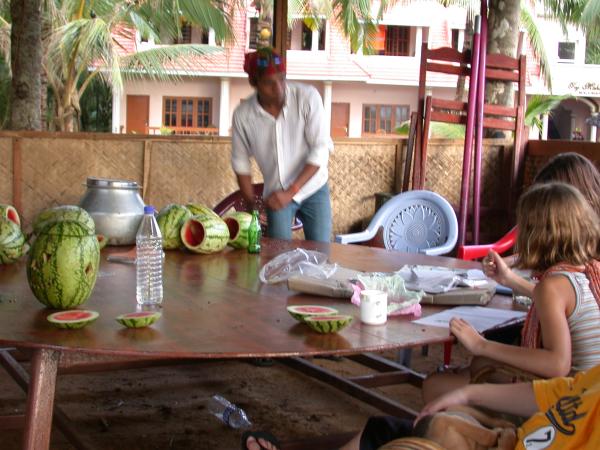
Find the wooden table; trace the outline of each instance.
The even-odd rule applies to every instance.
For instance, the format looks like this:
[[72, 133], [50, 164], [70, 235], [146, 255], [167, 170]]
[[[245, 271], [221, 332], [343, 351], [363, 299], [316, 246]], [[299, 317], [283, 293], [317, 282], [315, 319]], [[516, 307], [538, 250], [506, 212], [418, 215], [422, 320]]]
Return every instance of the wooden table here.
[[[287, 242], [264, 238], [262, 254], [254, 255], [238, 250], [229, 249], [215, 255], [194, 255], [179, 251], [168, 252], [165, 259], [163, 317], [151, 327], [142, 329], [125, 329], [113, 319], [118, 315], [135, 310], [135, 266], [105, 261], [107, 255], [120, 249], [103, 251], [99, 276], [91, 298], [81, 307], [98, 311], [100, 315], [96, 322], [80, 330], [62, 330], [54, 328], [45, 318], [50, 312], [33, 297], [26, 280], [25, 262], [0, 268], [0, 346], [33, 350], [25, 423], [24, 448], [33, 449], [47, 448], [49, 444], [56, 379], [61, 359], [73, 354], [93, 356], [102, 355], [158, 360], [267, 357], [282, 358], [291, 366], [309, 372], [313, 370], [298, 357], [316, 355], [360, 355], [369, 352], [403, 348], [448, 341], [448, 329], [416, 325], [410, 322], [411, 317], [393, 317], [383, 326], [362, 325], [358, 317], [358, 309], [346, 300], [307, 296], [289, 291], [285, 284], [266, 285], [259, 282], [258, 273], [263, 264], [282, 252], [299, 247], [321, 251], [328, 254], [330, 260], [348, 268], [366, 271], [394, 271], [406, 264], [427, 264], [466, 268], [474, 267], [474, 263], [449, 258], [399, 253], [369, 247], [296, 241]], [[295, 321], [286, 311], [286, 306], [295, 304], [317, 304], [335, 306], [340, 312], [355, 315], [353, 323], [339, 333], [322, 335]], [[510, 308], [510, 299], [494, 298], [494, 306]], [[438, 307], [424, 306], [424, 315], [438, 311]]]

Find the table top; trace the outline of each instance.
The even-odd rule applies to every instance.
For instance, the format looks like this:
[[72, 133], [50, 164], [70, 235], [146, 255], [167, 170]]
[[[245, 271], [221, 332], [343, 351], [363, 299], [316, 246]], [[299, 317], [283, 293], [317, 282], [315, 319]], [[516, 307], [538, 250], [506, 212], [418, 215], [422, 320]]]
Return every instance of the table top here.
[[[359, 309], [347, 300], [301, 294], [288, 290], [285, 283], [273, 285], [262, 284], [258, 277], [259, 268], [278, 254], [299, 247], [320, 251], [329, 255], [329, 260], [351, 269], [388, 272], [397, 270], [405, 264], [425, 264], [459, 268], [473, 268], [475, 263], [448, 258], [409, 254], [362, 246], [318, 243], [305, 241], [283, 241], [264, 238], [261, 253], [256, 255], [240, 250], [227, 249], [214, 255], [198, 255], [180, 251], [168, 251], [165, 258], [162, 318], [149, 328], [126, 329], [115, 320], [116, 315], [136, 311], [135, 288], [135, 265], [106, 261], [108, 254], [127, 250], [123, 248], [105, 249], [101, 255], [100, 271], [92, 296], [79, 308], [98, 311], [101, 315], [95, 322], [79, 330], [57, 329], [46, 320], [47, 315], [55, 311], [46, 308], [35, 299], [26, 281], [26, 260], [12, 265], [0, 265], [0, 346], [48, 348], [89, 353], [167, 358], [236, 358], [305, 356], [323, 354], [352, 354], [421, 345], [449, 340], [446, 328], [421, 326], [411, 323], [412, 316], [391, 316], [385, 325], [373, 326], [362, 324], [359, 319]], [[287, 305], [316, 304], [336, 307], [341, 313], [354, 315], [353, 323], [338, 333], [320, 334], [293, 319], [286, 310]], [[511, 308], [511, 298], [497, 296], [491, 301], [493, 307]], [[424, 315], [439, 311], [441, 307], [423, 306]]]

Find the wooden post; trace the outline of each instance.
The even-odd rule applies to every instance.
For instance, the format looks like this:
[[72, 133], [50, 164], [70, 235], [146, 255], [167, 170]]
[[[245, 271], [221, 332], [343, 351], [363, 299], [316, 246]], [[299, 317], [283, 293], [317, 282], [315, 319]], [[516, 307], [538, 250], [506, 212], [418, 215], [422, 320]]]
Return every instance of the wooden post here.
[[12, 204], [22, 215], [22, 165], [21, 138], [15, 137], [12, 141], [12, 191]]
[[286, 60], [287, 40], [287, 21], [288, 9], [287, 0], [274, 0], [273, 29], [273, 46], [275, 51], [279, 53], [285, 64]]

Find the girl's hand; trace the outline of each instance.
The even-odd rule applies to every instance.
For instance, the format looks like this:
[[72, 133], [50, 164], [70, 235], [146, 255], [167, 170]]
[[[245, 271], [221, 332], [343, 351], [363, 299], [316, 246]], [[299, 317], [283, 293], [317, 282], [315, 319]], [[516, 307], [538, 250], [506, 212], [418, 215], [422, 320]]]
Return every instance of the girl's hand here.
[[463, 346], [473, 354], [477, 356], [481, 355], [485, 344], [485, 340], [466, 320], [459, 318], [453, 318], [450, 322], [450, 331], [459, 341]]
[[490, 250], [487, 256], [482, 261], [482, 269], [486, 276], [493, 279], [500, 284], [509, 286], [511, 278], [514, 274], [505, 261], [497, 252]]
[[468, 386], [462, 388], [456, 389], [436, 399], [424, 406], [424, 407], [416, 418], [414, 424], [415, 424], [422, 418], [444, 410], [451, 406], [460, 405], [468, 405], [469, 401], [468, 392]]

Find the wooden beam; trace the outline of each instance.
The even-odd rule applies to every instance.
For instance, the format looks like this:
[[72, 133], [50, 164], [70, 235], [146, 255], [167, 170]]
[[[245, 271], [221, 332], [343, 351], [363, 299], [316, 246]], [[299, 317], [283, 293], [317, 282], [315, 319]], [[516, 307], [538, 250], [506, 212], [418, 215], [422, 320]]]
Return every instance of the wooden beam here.
[[276, 52], [280, 54], [285, 64], [286, 61], [287, 39], [287, 23], [288, 9], [287, 0], [273, 0], [273, 46]]

